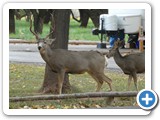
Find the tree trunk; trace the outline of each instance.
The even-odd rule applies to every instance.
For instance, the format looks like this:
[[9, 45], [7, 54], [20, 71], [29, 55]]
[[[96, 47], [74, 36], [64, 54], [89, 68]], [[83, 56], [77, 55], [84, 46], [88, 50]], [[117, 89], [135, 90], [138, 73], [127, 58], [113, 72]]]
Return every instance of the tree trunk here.
[[90, 17], [92, 21], [94, 25], [94, 26], [98, 28], [99, 26], [99, 16], [102, 14], [108, 14], [108, 9], [89, 9], [91, 10], [87, 9], [79, 9], [80, 15], [81, 24], [80, 27], [87, 27], [88, 21]]
[[[63, 10], [58, 9], [54, 11], [55, 15], [54, 17], [55, 21], [55, 33], [52, 33], [55, 35], [56, 39], [56, 40], [52, 46], [50, 46], [54, 49], [59, 48], [68, 49], [68, 42], [69, 28], [70, 14], [70, 10], [67, 10], [63, 9]], [[46, 93], [52, 93], [57, 94], [58, 92], [58, 86], [57, 73], [54, 73], [46, 63], [45, 74], [43, 84], [41, 90], [41, 92]], [[66, 74], [65, 77], [63, 84], [62, 94], [63, 93], [65, 93], [69, 91], [70, 90], [70, 86], [68, 74]]]
[[34, 17], [34, 32], [38, 34], [42, 34], [43, 26], [44, 17], [46, 13], [46, 10], [44, 9], [31, 9], [32, 13]]
[[80, 18], [81, 22], [80, 27], [87, 27], [88, 22], [89, 18], [89, 10], [87, 9], [79, 9], [80, 14]]
[[30, 15], [30, 10], [28, 9], [24, 9], [24, 10], [26, 14], [26, 21], [29, 22], [30, 21], [31, 13]]
[[14, 33], [15, 35], [15, 24], [14, 11], [15, 10], [11, 9], [9, 11], [9, 33]]
[[44, 24], [48, 24], [50, 21], [50, 14], [52, 13], [52, 9], [48, 9], [50, 10], [47, 10], [45, 15], [44, 18]]
[[102, 14], [108, 14], [108, 9], [92, 9], [90, 10], [89, 11], [90, 17], [94, 25], [94, 26], [98, 28], [99, 26], [99, 16]]

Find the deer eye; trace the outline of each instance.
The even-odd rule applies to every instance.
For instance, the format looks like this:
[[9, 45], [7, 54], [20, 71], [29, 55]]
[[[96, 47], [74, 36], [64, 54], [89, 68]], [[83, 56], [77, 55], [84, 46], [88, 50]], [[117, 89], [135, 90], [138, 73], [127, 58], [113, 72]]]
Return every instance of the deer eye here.
[[45, 44], [48, 42], [44, 41], [44, 45]]

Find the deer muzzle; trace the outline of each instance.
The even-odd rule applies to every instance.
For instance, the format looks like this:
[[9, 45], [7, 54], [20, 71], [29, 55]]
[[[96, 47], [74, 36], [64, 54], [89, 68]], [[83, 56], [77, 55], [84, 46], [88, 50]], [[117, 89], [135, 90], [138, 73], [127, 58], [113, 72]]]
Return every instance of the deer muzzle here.
[[39, 42], [38, 45], [38, 50], [39, 50], [43, 47], [44, 43], [43, 42]]
[[39, 50], [43, 47], [40, 46], [38, 46], [38, 50]]
[[108, 58], [110, 58], [111, 57], [109, 53], [107, 53], [106, 56]]

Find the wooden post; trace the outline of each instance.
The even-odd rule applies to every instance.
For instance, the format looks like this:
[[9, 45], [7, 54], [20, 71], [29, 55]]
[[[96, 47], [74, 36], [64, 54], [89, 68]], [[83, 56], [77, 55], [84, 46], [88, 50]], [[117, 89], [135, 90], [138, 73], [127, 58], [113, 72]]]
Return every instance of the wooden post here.
[[139, 29], [139, 40], [138, 38], [139, 42], [139, 49], [142, 53], [144, 51], [144, 47], [143, 42], [145, 39], [143, 33], [143, 28], [142, 25]]

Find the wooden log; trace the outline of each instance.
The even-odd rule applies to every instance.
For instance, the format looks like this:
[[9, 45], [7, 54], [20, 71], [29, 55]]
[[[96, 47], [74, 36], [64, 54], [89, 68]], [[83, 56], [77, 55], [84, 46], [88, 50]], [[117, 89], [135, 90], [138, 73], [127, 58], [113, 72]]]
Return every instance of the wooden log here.
[[41, 95], [33, 96], [17, 97], [10, 97], [9, 100], [11, 102], [25, 101], [29, 101], [44, 100], [52, 100], [63, 99], [78, 98], [89, 98], [104, 97], [135, 97], [137, 95], [137, 91], [130, 91], [126, 92], [97, 92], [81, 93], [68, 94], [54, 95]]

